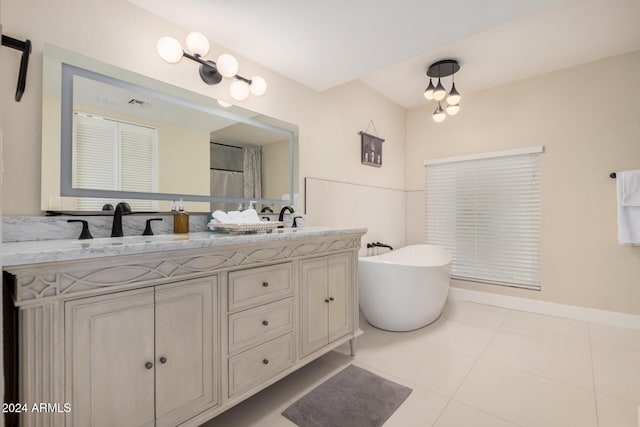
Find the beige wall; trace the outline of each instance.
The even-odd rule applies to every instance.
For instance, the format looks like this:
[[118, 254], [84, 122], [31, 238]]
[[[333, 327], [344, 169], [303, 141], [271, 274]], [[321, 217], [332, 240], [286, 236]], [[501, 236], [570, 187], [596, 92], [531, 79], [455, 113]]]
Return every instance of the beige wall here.
[[[617, 243], [615, 181], [608, 177], [611, 171], [640, 168], [640, 51], [464, 96], [460, 114], [438, 125], [429, 118], [434, 105], [410, 110], [407, 115], [407, 190], [424, 190], [424, 160], [434, 158], [538, 145], [544, 145], [546, 151], [542, 155], [542, 292], [537, 292], [458, 281], [455, 286], [561, 303], [636, 314], [640, 314], [640, 248], [624, 247]], [[416, 215], [408, 214], [407, 237], [408, 242], [424, 241], [424, 199], [422, 191], [408, 191], [408, 205], [423, 210]], [[464, 91], [463, 81], [459, 81], [459, 90]]]
[[[2, 97], [5, 144], [3, 156], [5, 160], [5, 189], [2, 201], [4, 215], [40, 215], [40, 192], [42, 72], [42, 49], [45, 42], [160, 80], [217, 98], [232, 102], [228, 92], [229, 81], [213, 87], [203, 83], [198, 76], [196, 63], [186, 60], [176, 65], [167, 64], [156, 54], [155, 45], [160, 36], [169, 35], [183, 41], [190, 29], [181, 28], [136, 7], [125, 0], [60, 0], [49, 2], [34, 0], [2, 0], [4, 32], [18, 38], [30, 38], [33, 43], [27, 86], [22, 102], [16, 104], [11, 97]], [[359, 82], [351, 83], [323, 93], [319, 93], [289, 80], [238, 55], [241, 75], [262, 75], [268, 82], [268, 93], [262, 97], [252, 97], [241, 106], [300, 126], [299, 151], [300, 183], [305, 175], [404, 190], [404, 109]], [[366, 128], [370, 120], [374, 121], [380, 136], [387, 140], [384, 145], [385, 166], [379, 169], [360, 165], [360, 140], [357, 132]], [[1, 66], [3, 93], [14, 93], [20, 55], [4, 55]], [[212, 57], [228, 50], [212, 44]], [[404, 206], [390, 207], [404, 217]]]
[[283, 159], [288, 159], [290, 144], [289, 140], [284, 140], [262, 145], [262, 198], [269, 199], [280, 199], [286, 193], [290, 193], [289, 184], [289, 170], [281, 165], [288, 164], [288, 162], [283, 162]]

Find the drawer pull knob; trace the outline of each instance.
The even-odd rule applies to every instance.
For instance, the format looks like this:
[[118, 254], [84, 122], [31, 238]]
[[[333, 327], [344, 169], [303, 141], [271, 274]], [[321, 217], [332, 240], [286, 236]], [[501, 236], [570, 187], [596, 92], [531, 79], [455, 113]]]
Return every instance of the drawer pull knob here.
[[329, 303], [330, 302], [329, 299], [325, 299], [325, 301], [324, 299], [325, 303]]
[[263, 364], [267, 365], [269, 362], [269, 360], [265, 358], [265, 359], [262, 360]]
[[265, 282], [262, 283], [263, 288], [264, 287], [268, 287], [269, 285], [269, 283], [265, 281]]
[[332, 297], [329, 298], [330, 301], [334, 301], [334, 298]]
[[266, 320], [265, 320], [261, 323], [265, 326], [268, 326], [269, 322]]
[[145, 368], [148, 369], [152, 369], [153, 367], [153, 363], [149, 361], [145, 363]]
[[161, 356], [159, 360], [161, 364], [165, 364], [167, 362], [167, 358], [163, 356], [162, 358]]

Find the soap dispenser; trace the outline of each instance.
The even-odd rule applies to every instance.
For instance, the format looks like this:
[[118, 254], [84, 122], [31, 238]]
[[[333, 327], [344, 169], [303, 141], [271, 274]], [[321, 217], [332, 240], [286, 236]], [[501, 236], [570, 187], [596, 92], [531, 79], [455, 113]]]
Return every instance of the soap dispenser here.
[[173, 218], [174, 233], [189, 233], [189, 214], [184, 210], [183, 201], [181, 198], [176, 211], [174, 211]]

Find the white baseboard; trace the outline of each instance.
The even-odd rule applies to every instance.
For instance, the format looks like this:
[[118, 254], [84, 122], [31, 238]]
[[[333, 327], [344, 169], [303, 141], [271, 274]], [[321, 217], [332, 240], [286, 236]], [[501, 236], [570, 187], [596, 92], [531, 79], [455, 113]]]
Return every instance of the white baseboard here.
[[510, 296], [488, 293], [458, 288], [450, 287], [448, 297], [453, 299], [462, 300], [529, 312], [547, 315], [610, 325], [628, 328], [640, 329], [640, 316], [618, 312], [561, 304], [550, 302]]

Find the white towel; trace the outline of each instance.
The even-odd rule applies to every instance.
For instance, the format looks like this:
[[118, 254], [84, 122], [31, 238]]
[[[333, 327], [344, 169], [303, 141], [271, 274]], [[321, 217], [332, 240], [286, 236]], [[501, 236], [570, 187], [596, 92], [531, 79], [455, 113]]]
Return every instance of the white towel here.
[[[618, 212], [617, 216], [618, 222], [618, 240], [621, 245], [640, 245], [640, 204], [633, 204], [635, 199], [640, 198], [640, 195], [633, 193], [634, 185], [638, 185], [637, 189], [640, 194], [640, 182], [635, 182], [638, 178], [635, 176], [637, 171], [625, 171], [616, 174]], [[626, 178], [632, 176], [630, 180]]]
[[231, 211], [227, 212], [228, 217], [233, 221], [231, 222], [237, 223], [241, 217], [241, 215], [242, 215], [240, 211]]
[[215, 210], [212, 214], [213, 221], [218, 223], [225, 224], [231, 223], [233, 222], [229, 216], [224, 212], [220, 210]]
[[239, 224], [248, 224], [257, 223], [261, 221], [257, 213], [254, 209], [248, 209], [242, 212], [238, 211], [231, 211], [227, 213], [217, 210], [212, 213], [212, 223], [228, 224], [232, 223]]
[[633, 170], [631, 171], [624, 171], [617, 174], [617, 179], [620, 180], [622, 187], [622, 206], [640, 206], [640, 170]]
[[248, 209], [241, 212], [241, 220], [245, 223], [255, 223], [260, 222], [260, 219], [255, 209]]

